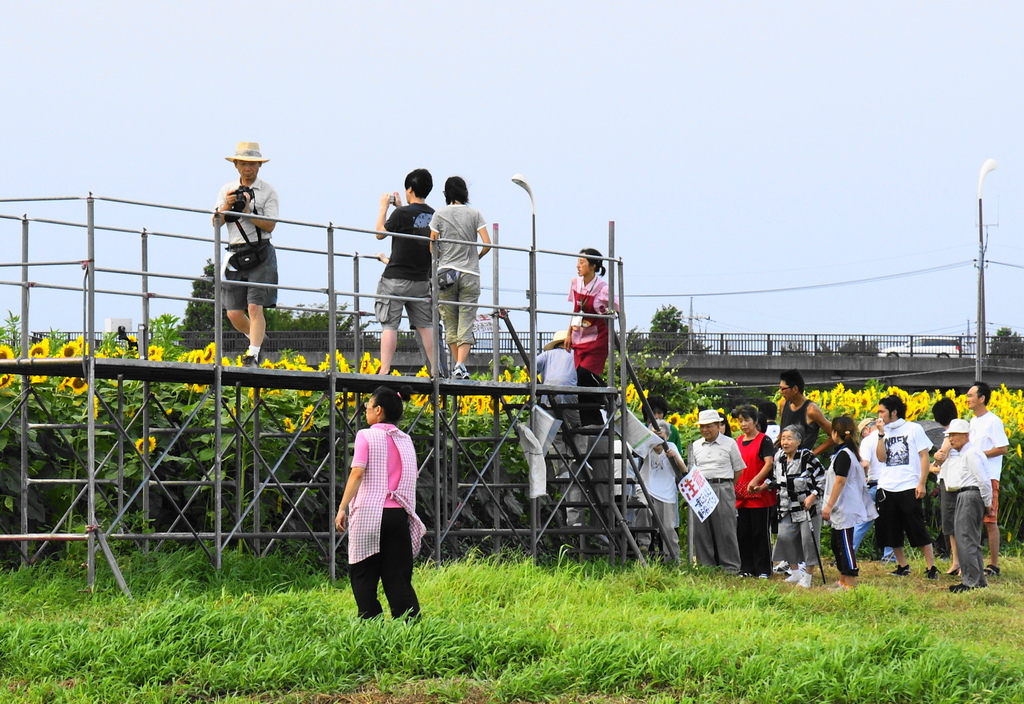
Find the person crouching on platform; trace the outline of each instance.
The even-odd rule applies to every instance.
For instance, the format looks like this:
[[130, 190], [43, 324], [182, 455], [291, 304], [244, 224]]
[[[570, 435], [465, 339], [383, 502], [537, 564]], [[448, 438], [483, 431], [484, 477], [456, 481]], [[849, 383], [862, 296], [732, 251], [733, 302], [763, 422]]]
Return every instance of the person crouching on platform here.
[[[249, 213], [277, 219], [279, 212], [279, 201], [277, 192], [270, 184], [258, 178], [260, 166], [270, 160], [262, 157], [258, 142], [239, 142], [234, 156], [224, 158], [233, 163], [239, 174], [239, 178], [224, 185], [219, 191], [214, 218], [215, 224], [224, 223], [228, 226], [228, 251], [232, 254], [223, 276], [233, 282], [278, 284], [278, 269], [275, 249], [269, 240], [277, 222], [255, 218], [244, 218], [230, 213]], [[225, 283], [223, 290], [226, 314], [234, 328], [249, 337], [249, 346], [241, 366], [257, 368], [266, 329], [264, 309], [277, 306], [277, 288], [249, 287], [235, 283]]]
[[405, 385], [398, 391], [381, 386], [374, 391], [366, 403], [365, 412], [369, 427], [357, 432], [351, 471], [335, 520], [338, 532], [348, 531], [348, 552], [351, 584], [360, 618], [368, 619], [378, 616], [384, 611], [377, 597], [378, 584], [382, 583], [393, 617], [417, 617], [421, 611], [418, 599], [412, 586], [413, 558], [418, 552], [426, 528], [415, 512], [418, 463], [411, 437], [394, 425], [402, 418], [404, 401], [410, 398], [412, 389]]

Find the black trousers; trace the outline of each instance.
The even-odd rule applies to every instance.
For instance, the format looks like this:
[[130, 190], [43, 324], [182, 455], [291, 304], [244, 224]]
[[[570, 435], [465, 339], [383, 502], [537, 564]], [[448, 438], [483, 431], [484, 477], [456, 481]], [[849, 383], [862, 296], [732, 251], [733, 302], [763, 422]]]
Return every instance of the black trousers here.
[[416, 617], [420, 612], [419, 602], [411, 583], [413, 568], [413, 558], [408, 514], [401, 508], [384, 508], [381, 523], [380, 552], [350, 566], [350, 580], [360, 618], [370, 619], [380, 615], [384, 612], [377, 596], [378, 583], [382, 584], [393, 618], [405, 616]]
[[737, 509], [737, 534], [741, 563], [741, 571], [757, 576], [763, 574], [770, 575], [772, 571], [770, 535], [770, 507], [754, 508], [742, 508]]
[[[606, 399], [603, 395], [578, 393], [579, 403], [591, 405], [593, 407], [580, 408], [579, 412], [582, 425], [600, 425], [604, 423], [600, 407]], [[577, 387], [605, 387], [605, 381], [598, 375], [582, 367], [577, 367]]]

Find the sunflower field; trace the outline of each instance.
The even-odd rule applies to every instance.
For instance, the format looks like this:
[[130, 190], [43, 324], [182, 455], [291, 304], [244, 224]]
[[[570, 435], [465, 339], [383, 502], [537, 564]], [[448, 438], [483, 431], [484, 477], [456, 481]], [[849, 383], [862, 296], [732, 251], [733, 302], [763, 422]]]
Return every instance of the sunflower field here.
[[[148, 401], [144, 401], [144, 382], [99, 380], [94, 407], [87, 408], [87, 384], [83, 378], [0, 373], [0, 532], [20, 532], [21, 454], [17, 413], [25, 384], [37, 415], [33, 421], [51, 425], [85, 423], [89, 412], [97, 422], [96, 457], [119, 458], [102, 464], [99, 477], [107, 483], [141, 481], [144, 462], [162, 456], [161, 473], [166, 480], [208, 480], [208, 467], [216, 453], [211, 432], [215, 417], [206, 385], [167, 382], [150, 384]], [[300, 389], [236, 389], [238, 417], [222, 407], [220, 421], [227, 428], [250, 422], [255, 406], [261, 407], [260, 454], [283, 459], [277, 475], [284, 481], [304, 481], [315, 474], [328, 452], [329, 409], [324, 397]], [[1016, 538], [1024, 522], [1024, 392], [1003, 387], [994, 390], [989, 409], [1003, 419], [1010, 442], [1002, 473], [1000, 519], [1007, 542]], [[962, 417], [971, 417], [964, 396], [947, 391], [909, 393], [898, 388], [869, 383], [858, 390], [843, 385], [806, 392], [830, 418], [846, 414], [857, 420], [874, 414], [880, 397], [897, 393], [907, 403], [909, 420], [930, 419], [932, 405], [941, 397], [953, 398]], [[526, 396], [467, 395], [458, 397], [455, 418], [465, 442], [460, 467], [445, 469], [450, 473], [466, 473], [483, 464], [493, 448], [493, 436], [507, 432], [510, 424], [502, 403], [524, 403]], [[31, 429], [28, 440], [28, 476], [43, 479], [81, 479], [86, 475], [81, 459], [87, 451], [86, 433], [50, 428]], [[175, 318], [154, 321], [147, 359], [233, 366], [240, 360], [219, 357], [213, 345], [191, 351], [179, 345]], [[686, 444], [697, 437], [697, 406], [720, 406], [723, 383], [692, 384], [671, 378], [675, 403], [690, 406], [668, 416]], [[28, 510], [30, 529], [48, 528], [70, 511], [78, 488], [57, 483], [40, 485], [31, 492]], [[381, 363], [369, 354], [351, 362], [338, 354], [314, 361], [285, 353], [276, 362], [264, 361], [263, 367], [323, 373], [333, 365], [342, 373], [376, 374]], [[498, 511], [528, 525], [527, 499], [505, 494], [499, 507], [490, 499], [465, 507], [459, 520], [469, 527], [491, 525]], [[427, 395], [412, 397], [403, 424], [418, 443], [422, 458], [433, 445], [433, 408]], [[249, 496], [256, 481], [252, 448], [235, 441], [222, 449], [223, 467], [238, 467], [240, 496]], [[175, 496], [195, 526], [208, 527], [213, 519], [212, 489], [208, 487], [193, 495], [181, 491]], [[86, 351], [82, 339], [63, 342], [55, 335], [32, 344], [29, 357], [79, 359]], [[525, 482], [528, 469], [515, 439], [500, 448], [501, 481]], [[267, 526], [280, 526], [290, 514], [289, 499], [271, 485], [262, 500], [262, 514]], [[130, 527], [144, 531], [174, 518], [168, 498], [152, 491], [149, 517], [138, 516]], [[108, 335], [94, 352], [100, 358], [131, 358], [139, 356], [131, 343]], [[336, 396], [337, 410], [349, 418], [356, 417], [360, 399], [354, 394]], [[527, 371], [507, 363], [498, 376], [501, 381], [528, 383]], [[433, 504], [433, 478], [422, 476], [420, 504], [426, 512]], [[307, 498], [310, 514], [331, 515], [325, 494]], [[106, 489], [98, 509], [101, 519], [113, 514], [115, 502]], [[627, 387], [627, 402], [633, 413], [640, 414], [640, 392], [631, 385]], [[85, 519], [72, 510], [61, 530], [80, 530]], [[187, 418], [197, 431], [173, 439]], [[11, 346], [0, 344], [0, 360], [17, 356]], [[338, 458], [339, 482], [347, 471], [347, 459]], [[113, 420], [127, 428], [131, 438], [118, 436]], [[338, 451], [349, 452], [347, 442]]]

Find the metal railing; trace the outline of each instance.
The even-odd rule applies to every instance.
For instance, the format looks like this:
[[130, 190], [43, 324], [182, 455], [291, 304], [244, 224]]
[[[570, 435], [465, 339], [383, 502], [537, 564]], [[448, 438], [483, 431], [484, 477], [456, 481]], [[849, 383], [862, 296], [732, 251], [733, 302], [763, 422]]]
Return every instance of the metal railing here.
[[[745, 355], [884, 356], [974, 358], [975, 337], [966, 335], [942, 337], [919, 335], [748, 333], [694, 333], [630, 332], [627, 337], [627, 348], [630, 353], [647, 353], [663, 355]], [[268, 331], [267, 349], [271, 351], [288, 350], [304, 353], [324, 353], [328, 348], [329, 338], [327, 329], [306, 331]], [[1009, 336], [985, 336], [988, 356], [996, 358], [1024, 358], [1024, 338]], [[349, 333], [338, 336], [336, 350], [349, 355], [357, 349], [372, 350], [380, 347], [380, 332], [364, 330], [359, 336]], [[187, 331], [182, 334], [182, 346], [188, 349], [202, 348], [214, 340], [214, 332]], [[35, 331], [30, 334], [30, 344], [49, 336], [56, 341], [68, 342], [83, 336], [81, 332], [51, 332]], [[516, 355], [518, 351], [511, 334], [500, 330], [497, 339], [498, 355]], [[223, 332], [225, 354], [243, 349], [247, 343], [241, 333]], [[420, 349], [413, 333], [400, 332], [398, 342], [398, 353], [416, 353]], [[473, 354], [490, 354], [495, 350], [493, 334], [478, 334]], [[540, 331], [537, 338], [541, 347], [552, 340], [555, 333]], [[4, 344], [13, 344], [10, 340], [0, 340]], [[937, 340], [938, 345], [926, 344]]]

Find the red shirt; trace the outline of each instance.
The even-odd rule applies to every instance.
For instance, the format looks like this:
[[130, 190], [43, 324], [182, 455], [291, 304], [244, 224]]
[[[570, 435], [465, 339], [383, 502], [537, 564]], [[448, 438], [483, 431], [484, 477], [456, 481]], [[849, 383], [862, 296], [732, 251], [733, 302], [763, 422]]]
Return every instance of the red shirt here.
[[764, 467], [764, 459], [773, 455], [774, 451], [770, 441], [764, 433], [759, 433], [756, 437], [748, 442], [744, 436], [737, 437], [737, 445], [744, 463], [745, 467], [735, 485], [736, 504], [737, 508], [765, 508], [775, 505], [777, 501], [776, 492], [772, 490], [754, 494], [748, 493], [747, 488], [749, 484]]

